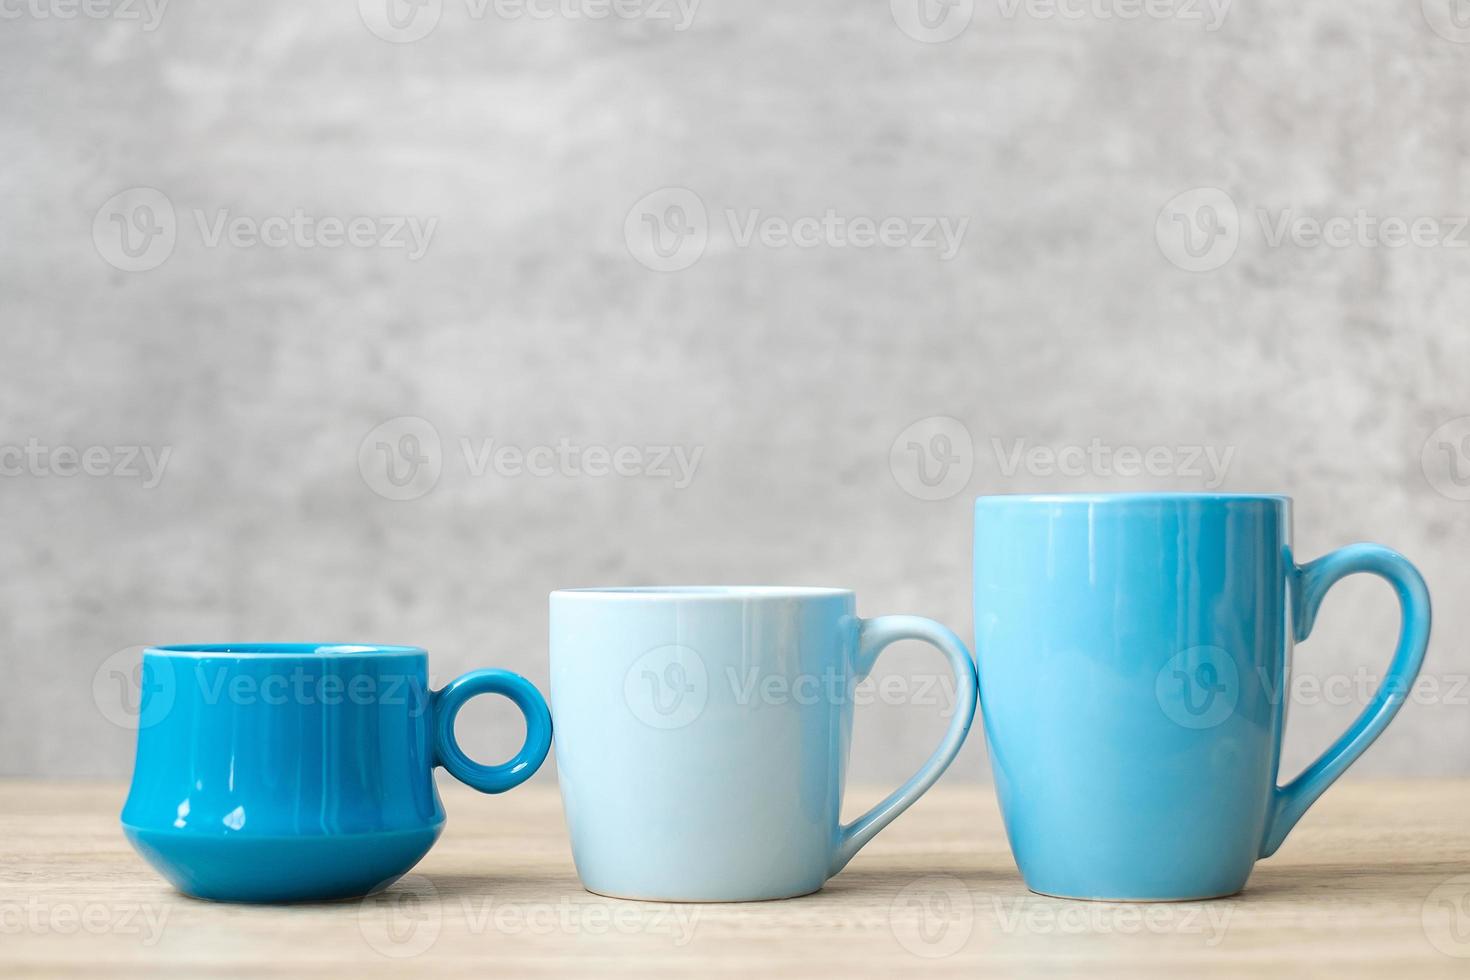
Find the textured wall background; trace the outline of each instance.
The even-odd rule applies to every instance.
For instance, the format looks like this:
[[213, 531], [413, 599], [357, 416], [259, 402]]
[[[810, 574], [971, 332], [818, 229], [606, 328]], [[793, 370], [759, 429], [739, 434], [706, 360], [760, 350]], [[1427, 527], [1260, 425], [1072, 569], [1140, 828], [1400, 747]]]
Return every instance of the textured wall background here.
[[[834, 0], [635, 4], [558, 0], [557, 12], [473, 0], [169, 3], [162, 9], [102, 2], [68, 19], [67, 0], [4, 0], [0, 39], [0, 465], [3, 584], [0, 775], [126, 775], [133, 750], [116, 682], [141, 643], [238, 639], [328, 639], [425, 644], [440, 682], [473, 665], [502, 664], [546, 685], [546, 592], [570, 584], [754, 582], [854, 586], [864, 613], [912, 612], [941, 618], [969, 637], [970, 498], [996, 490], [1279, 489], [1298, 498], [1298, 551], [1307, 557], [1358, 538], [1393, 544], [1420, 563], [1439, 604], [1425, 684], [1357, 773], [1470, 773], [1470, 569], [1463, 558], [1470, 526], [1470, 230], [1469, 16], [1446, 0], [1218, 4], [1157, 0], [1142, 13], [1127, 0], [955, 0]], [[1297, 664], [1286, 765], [1299, 766], [1350, 722], [1386, 663], [1398, 616], [1387, 588], [1355, 580], [1335, 590]], [[515, 475], [465, 461], [492, 438], [496, 447], [631, 447], [624, 467], [655, 465], [659, 446], [703, 452], [687, 487], [672, 476]], [[852, 772], [857, 779], [901, 779], [939, 737], [943, 704], [877, 704], [861, 711]], [[505, 755], [520, 726], [503, 706], [475, 703], [460, 727], [484, 756]], [[1112, 452], [1170, 447], [1136, 477], [1077, 453], [1093, 443]], [[880, 669], [903, 678], [934, 669], [927, 650], [901, 647]], [[160, 474], [129, 476], [122, 446], [169, 457]], [[973, 738], [952, 778], [984, 777], [983, 742]], [[1011, 459], [1016, 447], [1062, 453], [1068, 472]], [[958, 247], [926, 247], [925, 219], [944, 217]], [[381, 247], [398, 223], [419, 229], [425, 248]], [[1227, 459], [1218, 482], [1190, 447]], [[357, 244], [327, 245], [357, 217]]]

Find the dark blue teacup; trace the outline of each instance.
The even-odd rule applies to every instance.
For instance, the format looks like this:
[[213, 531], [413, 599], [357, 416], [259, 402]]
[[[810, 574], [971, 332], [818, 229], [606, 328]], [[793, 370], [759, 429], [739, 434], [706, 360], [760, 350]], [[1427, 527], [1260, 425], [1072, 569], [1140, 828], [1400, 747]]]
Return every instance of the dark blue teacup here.
[[[550, 748], [551, 720], [545, 701], [529, 680], [502, 670], [473, 670], [436, 692], [429, 689], [426, 651], [417, 647], [297, 644], [233, 644], [155, 647], [144, 651], [136, 767], [121, 822], [130, 841], [159, 872], [185, 894], [208, 899], [245, 902], [310, 901], [361, 896], [387, 886], [415, 865], [437, 840], [446, 818], [431, 773], [438, 765], [478, 791], [497, 794], [520, 784], [537, 770]], [[510, 698], [526, 716], [526, 740], [515, 758], [491, 767], [471, 761], [454, 740], [454, 718], [466, 699], [486, 692]]]

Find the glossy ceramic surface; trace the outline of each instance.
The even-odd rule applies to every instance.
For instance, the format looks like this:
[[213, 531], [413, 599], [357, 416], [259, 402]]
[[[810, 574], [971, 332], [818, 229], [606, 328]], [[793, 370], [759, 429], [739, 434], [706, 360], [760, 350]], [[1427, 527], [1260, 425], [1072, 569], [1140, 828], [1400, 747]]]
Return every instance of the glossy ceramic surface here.
[[[752, 587], [558, 591], [550, 596], [552, 710], [556, 723], [559, 777], [578, 872], [589, 891], [620, 897], [680, 901], [741, 901], [789, 897], [815, 891], [881, 829], [928, 789], [950, 763], [966, 736], [977, 701], [973, 664], [960, 638], [938, 623], [911, 616], [858, 619], [851, 591]], [[904, 638], [922, 639], [940, 648], [956, 677], [956, 701], [943, 742], [917, 774], [862, 818], [842, 826], [840, 814], [854, 712], [854, 690], [886, 645]]]
[[[975, 510], [974, 600], [982, 710], [995, 781], [1013, 851], [1029, 888], [1046, 894], [1093, 899], [1168, 900], [1230, 895], [1243, 888], [1257, 858], [1271, 855], [1307, 808], [1373, 741], [1398, 711], [1419, 670], [1429, 636], [1430, 605], [1423, 579], [1404, 558], [1378, 545], [1352, 545], [1305, 565], [1296, 565], [1291, 550], [1292, 502], [1276, 495], [1141, 495], [980, 497]], [[1403, 609], [1402, 635], [1381, 689], [1349, 730], [1300, 776], [1283, 787], [1276, 784], [1292, 641], [1306, 639], [1327, 588], [1355, 571], [1378, 575], [1393, 585]]]
[[[129, 840], [154, 867], [187, 895], [226, 901], [296, 901], [360, 896], [387, 885], [410, 869], [435, 842], [446, 819], [431, 774], [436, 764], [482, 792], [500, 793], [530, 778], [546, 755], [551, 738], [549, 710], [532, 684], [517, 675], [497, 670], [471, 671], [437, 692], [429, 690], [426, 651], [411, 647], [293, 644], [166, 647], [145, 650], [136, 763], [122, 822]], [[468, 760], [453, 738], [454, 716], [469, 696], [496, 693], [512, 699], [526, 716], [527, 738], [517, 756], [502, 766], [483, 766]]]

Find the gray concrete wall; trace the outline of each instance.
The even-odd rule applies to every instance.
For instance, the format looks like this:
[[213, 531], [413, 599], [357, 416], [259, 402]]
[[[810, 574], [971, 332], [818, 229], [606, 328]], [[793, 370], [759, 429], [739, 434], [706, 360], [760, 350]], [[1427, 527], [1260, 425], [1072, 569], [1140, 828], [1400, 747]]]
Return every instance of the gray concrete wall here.
[[[1358, 773], [1470, 773], [1470, 566], [1463, 560], [1470, 523], [1470, 328], [1468, 29], [1447, 2], [1161, 3], [1132, 18], [1127, 1], [953, 4], [840, 0], [619, 7], [578, 0], [546, 19], [515, 3], [238, 0], [67, 13], [66, 0], [11, 1], [0, 29], [0, 412], [9, 475], [0, 478], [0, 649], [8, 682], [0, 699], [0, 775], [126, 775], [133, 746], [113, 687], [140, 643], [237, 639], [345, 639], [427, 645], [439, 681], [473, 665], [502, 664], [546, 684], [546, 592], [570, 584], [749, 582], [852, 586], [864, 613], [909, 612], [938, 617], [969, 637], [970, 498], [989, 491], [1225, 488], [1293, 493], [1303, 556], [1360, 538], [1385, 541], [1419, 561], [1439, 602], [1425, 685]], [[1335, 590], [1298, 661], [1285, 763], [1298, 767], [1351, 721], [1386, 663], [1398, 618], [1386, 587], [1356, 580]], [[943, 704], [877, 703], [860, 712], [852, 777], [896, 781], [919, 762], [942, 729]], [[661, 446], [702, 453], [692, 475], [586, 476], [582, 449], [624, 447], [623, 470], [656, 468]], [[477, 752], [504, 755], [520, 727], [505, 709], [475, 703], [462, 726]], [[575, 455], [545, 477], [474, 461], [485, 442]], [[907, 679], [935, 669], [925, 649], [902, 647], [879, 670]], [[951, 778], [986, 779], [983, 743], [974, 738]], [[1115, 454], [1158, 448], [1151, 473], [1120, 474]]]

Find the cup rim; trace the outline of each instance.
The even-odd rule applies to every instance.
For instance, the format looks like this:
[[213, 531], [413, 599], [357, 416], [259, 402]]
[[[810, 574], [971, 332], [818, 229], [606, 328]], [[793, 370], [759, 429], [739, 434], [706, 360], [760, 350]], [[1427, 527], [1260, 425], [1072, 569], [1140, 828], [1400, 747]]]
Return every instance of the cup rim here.
[[273, 657], [314, 658], [331, 657], [396, 656], [427, 656], [425, 648], [413, 646], [346, 643], [284, 643], [236, 642], [228, 643], [156, 645], [145, 648], [144, 654], [181, 657], [253, 659]]
[[1087, 505], [1141, 503], [1263, 502], [1291, 504], [1293, 498], [1287, 494], [1247, 492], [1160, 492], [1026, 493], [980, 495], [975, 500], [976, 506], [1012, 503], [1065, 504], [1083, 504]]
[[551, 598], [612, 600], [617, 601], [709, 601], [765, 599], [800, 599], [850, 597], [855, 594], [850, 589], [827, 587], [801, 586], [684, 585], [680, 586], [625, 586], [585, 587], [558, 589], [550, 593]]

